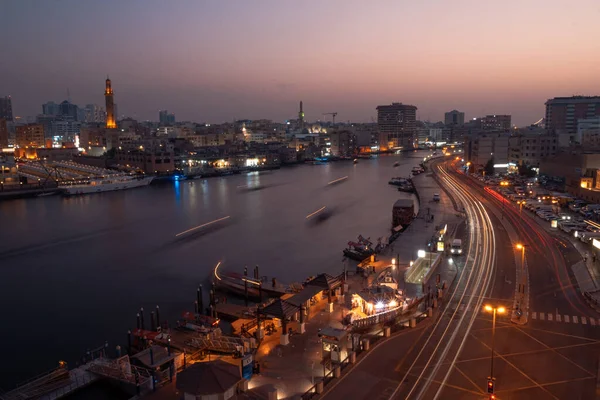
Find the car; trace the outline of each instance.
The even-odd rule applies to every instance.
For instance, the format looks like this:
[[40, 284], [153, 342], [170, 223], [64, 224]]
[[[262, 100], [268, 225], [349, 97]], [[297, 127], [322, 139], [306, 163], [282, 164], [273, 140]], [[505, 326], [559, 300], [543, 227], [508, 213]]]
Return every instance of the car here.
[[440, 195], [438, 193], [434, 193], [433, 196], [433, 201], [438, 202], [440, 201]]

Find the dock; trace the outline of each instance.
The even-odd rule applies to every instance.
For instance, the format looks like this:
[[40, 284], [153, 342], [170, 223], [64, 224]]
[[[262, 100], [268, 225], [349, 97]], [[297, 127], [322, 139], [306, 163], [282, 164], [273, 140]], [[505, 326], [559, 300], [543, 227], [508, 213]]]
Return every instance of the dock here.
[[227, 303], [217, 303], [216, 306], [216, 310], [219, 318], [224, 320], [233, 322], [239, 319], [250, 319], [254, 318], [256, 312], [256, 308], [246, 307], [242, 305], [233, 304]]

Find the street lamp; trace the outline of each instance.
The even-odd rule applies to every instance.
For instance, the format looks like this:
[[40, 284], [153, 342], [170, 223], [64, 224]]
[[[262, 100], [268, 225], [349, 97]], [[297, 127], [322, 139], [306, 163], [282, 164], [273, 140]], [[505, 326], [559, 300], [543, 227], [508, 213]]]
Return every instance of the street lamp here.
[[518, 201], [517, 204], [519, 204], [520, 214], [522, 214], [522, 212], [523, 204], [525, 203], [524, 199], [523, 201]]
[[487, 312], [491, 312], [493, 316], [492, 323], [492, 335], [491, 354], [491, 358], [490, 375], [488, 379], [488, 384], [487, 388], [490, 398], [494, 398], [494, 380], [495, 382], [494, 373], [494, 352], [495, 334], [496, 318], [496, 314], [503, 314], [506, 312], [506, 308], [502, 306], [495, 307], [490, 305], [485, 305], [483, 309]]
[[516, 249], [521, 250], [521, 269], [524, 270], [525, 254], [525, 248], [526, 246], [520, 243], [519, 242], [516, 246]]

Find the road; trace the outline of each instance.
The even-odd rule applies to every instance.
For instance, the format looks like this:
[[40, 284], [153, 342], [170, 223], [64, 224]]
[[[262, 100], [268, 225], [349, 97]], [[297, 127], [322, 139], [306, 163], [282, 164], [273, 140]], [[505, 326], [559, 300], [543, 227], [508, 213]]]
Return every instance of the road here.
[[520, 253], [515, 247], [516, 242], [525, 244], [528, 269], [530, 307], [526, 326], [510, 323], [510, 315], [498, 316], [496, 329], [494, 370], [496, 395], [498, 399], [594, 399], [600, 346], [600, 316], [587, 307], [575, 286], [569, 266], [577, 261], [578, 255], [568, 241], [550, 233], [533, 218], [507, 201], [496, 197], [476, 181], [458, 172], [450, 164], [433, 165], [440, 182], [465, 209], [468, 219], [469, 250], [463, 260], [457, 260], [460, 273], [439, 318], [381, 344], [322, 397], [329, 399], [356, 398], [383, 399], [479, 399], [487, 397], [486, 386], [489, 374], [492, 336], [491, 316], [483, 311], [483, 303], [512, 308]]

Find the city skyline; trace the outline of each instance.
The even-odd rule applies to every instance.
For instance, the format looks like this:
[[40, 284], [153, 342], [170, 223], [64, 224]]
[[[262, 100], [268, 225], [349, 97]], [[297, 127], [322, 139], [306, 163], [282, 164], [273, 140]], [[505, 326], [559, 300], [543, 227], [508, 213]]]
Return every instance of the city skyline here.
[[[103, 104], [104, 78], [110, 74], [122, 114], [142, 120], [156, 120], [160, 109], [169, 109], [181, 120], [217, 123], [240, 119], [266, 118], [280, 121], [297, 117], [298, 103], [302, 99], [307, 121], [328, 120], [324, 113], [338, 112], [337, 121], [368, 122], [377, 117], [376, 106], [398, 102], [417, 106], [419, 120], [441, 121], [452, 108], [465, 112], [466, 120], [490, 114], [511, 114], [517, 126], [529, 125], [545, 115], [544, 101], [557, 96], [594, 95], [600, 92], [600, 83], [596, 80], [600, 29], [595, 22], [600, 14], [600, 8], [595, 1], [581, 1], [576, 9], [557, 1], [508, 2], [493, 8], [478, 2], [458, 1], [450, 8], [439, 5], [384, 1], [371, 6], [360, 2], [336, 2], [302, 8], [266, 1], [249, 4], [205, 3], [170, 4], [155, 2], [101, 3], [66, 1], [55, 4], [25, 1], [8, 3], [0, 20], [4, 37], [10, 37], [5, 49], [10, 61], [0, 66], [0, 96], [12, 95], [14, 116], [35, 116], [47, 100], [66, 100], [68, 88], [74, 104]], [[59, 40], [39, 41], [40, 37], [72, 38], [67, 47]]]

